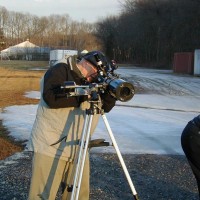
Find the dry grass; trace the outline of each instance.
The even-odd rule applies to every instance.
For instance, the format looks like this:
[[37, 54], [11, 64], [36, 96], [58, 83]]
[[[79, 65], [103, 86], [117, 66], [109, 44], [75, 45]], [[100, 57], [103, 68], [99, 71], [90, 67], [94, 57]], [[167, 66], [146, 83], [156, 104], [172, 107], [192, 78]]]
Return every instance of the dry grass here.
[[[27, 70], [36, 67], [36, 68], [40, 67], [40, 68], [48, 66], [48, 62], [44, 62], [40, 61], [39, 62], [33, 61], [0, 61], [0, 109], [9, 106], [16, 105], [37, 104], [39, 100], [27, 98], [24, 96], [25, 92], [36, 90], [39, 91], [39, 82], [45, 71], [45, 70], [36, 71], [32, 70]], [[21, 144], [17, 143], [11, 138], [10, 138], [8, 133], [6, 129], [2, 125], [0, 122], [0, 159], [3, 159], [11, 155], [16, 152], [21, 151], [23, 148]]]
[[19, 142], [14, 141], [14, 139], [10, 137], [9, 137], [8, 133], [9, 134], [5, 127], [2, 124], [2, 122], [0, 122], [0, 144], [1, 148], [0, 155], [0, 160], [1, 160], [9, 156], [10, 156], [16, 152], [19, 152], [23, 150], [23, 147], [21, 143]]

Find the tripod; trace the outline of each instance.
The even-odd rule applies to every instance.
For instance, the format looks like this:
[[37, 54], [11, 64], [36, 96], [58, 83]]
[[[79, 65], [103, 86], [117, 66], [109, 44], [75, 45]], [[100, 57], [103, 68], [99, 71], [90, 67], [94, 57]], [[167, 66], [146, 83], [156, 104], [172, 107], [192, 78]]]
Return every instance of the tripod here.
[[86, 110], [86, 117], [84, 123], [84, 125], [81, 138], [79, 142], [79, 151], [75, 159], [75, 163], [76, 167], [75, 170], [74, 181], [72, 189], [71, 200], [78, 200], [80, 189], [83, 172], [86, 155], [89, 144], [90, 134], [93, 117], [96, 114], [101, 114], [102, 117], [110, 137], [119, 159], [124, 172], [132, 192], [135, 200], [139, 200], [137, 193], [131, 179], [123, 159], [118, 147], [118, 146], [113, 134], [103, 110], [104, 109], [102, 109], [98, 107], [99, 101], [96, 92], [95, 92], [91, 95], [90, 108]]

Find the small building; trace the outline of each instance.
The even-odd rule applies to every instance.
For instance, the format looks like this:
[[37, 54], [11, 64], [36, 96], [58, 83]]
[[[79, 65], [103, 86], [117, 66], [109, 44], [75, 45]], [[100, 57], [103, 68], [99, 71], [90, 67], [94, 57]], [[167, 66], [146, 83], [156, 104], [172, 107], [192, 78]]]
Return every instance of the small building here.
[[199, 77], [200, 73], [200, 49], [196, 49], [194, 53], [194, 75], [198, 75]]
[[175, 53], [174, 56], [173, 66], [173, 70], [175, 73], [192, 74], [193, 74], [194, 68], [194, 53], [192, 52], [178, 52], [180, 53]]
[[50, 56], [49, 63], [50, 67], [52, 66], [58, 61], [69, 56], [78, 55], [78, 51], [76, 50], [67, 50], [57, 49], [55, 50], [51, 50], [50, 52]]

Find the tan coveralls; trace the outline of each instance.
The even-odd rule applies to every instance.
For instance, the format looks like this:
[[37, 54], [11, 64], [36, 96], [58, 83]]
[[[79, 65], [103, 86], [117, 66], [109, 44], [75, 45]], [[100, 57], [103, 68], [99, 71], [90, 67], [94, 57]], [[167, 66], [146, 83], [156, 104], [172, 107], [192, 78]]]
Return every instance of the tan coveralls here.
[[[41, 98], [38, 106], [36, 118], [33, 126], [31, 135], [28, 146], [29, 150], [33, 150], [34, 154], [32, 170], [32, 177], [30, 189], [29, 194], [29, 200], [37, 200], [42, 199], [47, 200], [54, 200], [55, 198], [61, 182], [63, 181], [68, 186], [70, 177], [74, 177], [70, 174], [72, 169], [74, 156], [77, 148], [78, 141], [81, 135], [84, 123], [85, 113], [85, 109], [89, 107], [89, 103], [84, 101], [79, 108], [70, 107], [68, 108], [50, 109], [41, 96]], [[79, 198], [81, 200], [89, 200], [89, 160], [87, 155]], [[96, 126], [98, 122], [99, 115], [94, 115], [92, 124], [91, 133], [93, 133]], [[64, 194], [63, 192], [62, 200], [68, 200], [70, 195], [65, 188]], [[43, 78], [41, 81], [41, 95], [43, 90]], [[54, 145], [51, 145], [65, 137], [67, 137], [60, 142]]]

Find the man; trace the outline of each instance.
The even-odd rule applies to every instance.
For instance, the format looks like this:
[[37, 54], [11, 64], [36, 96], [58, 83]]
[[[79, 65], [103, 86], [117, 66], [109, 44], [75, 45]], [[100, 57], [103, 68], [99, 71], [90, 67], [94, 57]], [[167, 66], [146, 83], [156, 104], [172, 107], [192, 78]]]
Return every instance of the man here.
[[199, 192], [199, 198], [200, 196], [200, 115], [199, 115], [196, 117], [187, 124], [182, 133], [181, 140], [182, 147], [185, 154], [187, 158], [195, 177], [196, 178]]
[[[83, 129], [85, 114], [85, 110], [89, 107], [88, 96], [70, 96], [61, 88], [65, 81], [73, 81], [78, 85], [83, 85], [95, 82], [97, 78], [97, 63], [94, 56], [96, 53], [100, 57], [104, 65], [108, 65], [107, 58], [100, 52], [94, 51], [88, 53], [82, 57], [82, 59], [77, 61], [75, 56], [62, 60], [49, 69], [45, 74], [41, 81], [41, 98], [38, 106], [36, 118], [33, 126], [29, 144], [29, 148], [33, 148], [34, 152], [31, 184], [29, 194], [29, 200], [34, 200], [43, 199], [54, 200], [60, 185], [62, 181], [63, 194], [61, 199], [65, 200], [69, 199], [71, 194], [68, 190], [68, 185], [72, 184], [73, 175], [72, 171], [73, 167], [74, 157], [77, 152], [78, 143]], [[85, 161], [84, 169], [79, 197], [82, 200], [89, 200], [89, 160], [88, 155]], [[106, 92], [101, 95], [102, 104], [101, 105], [105, 112], [109, 112], [114, 106], [116, 100]], [[91, 134], [93, 133], [98, 121], [99, 114], [94, 115], [91, 130]]]

